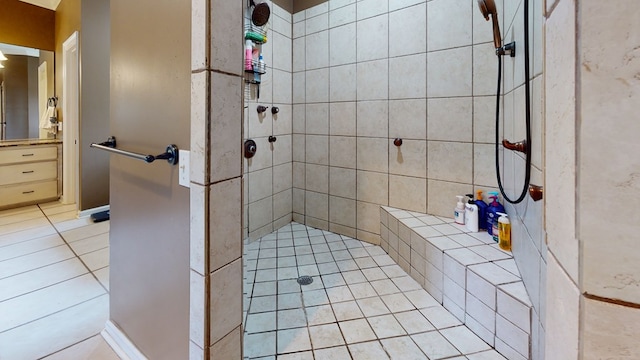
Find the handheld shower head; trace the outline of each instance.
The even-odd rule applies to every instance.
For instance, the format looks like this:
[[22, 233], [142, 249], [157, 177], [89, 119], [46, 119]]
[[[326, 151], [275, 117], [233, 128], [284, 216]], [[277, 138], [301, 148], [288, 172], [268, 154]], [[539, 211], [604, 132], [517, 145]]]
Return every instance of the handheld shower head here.
[[489, 21], [489, 17], [491, 16], [493, 26], [494, 42], [494, 47], [497, 49], [502, 47], [501, 36], [498, 20], [497, 13], [497, 9], [494, 0], [478, 0], [478, 4], [481, 12], [486, 20]]

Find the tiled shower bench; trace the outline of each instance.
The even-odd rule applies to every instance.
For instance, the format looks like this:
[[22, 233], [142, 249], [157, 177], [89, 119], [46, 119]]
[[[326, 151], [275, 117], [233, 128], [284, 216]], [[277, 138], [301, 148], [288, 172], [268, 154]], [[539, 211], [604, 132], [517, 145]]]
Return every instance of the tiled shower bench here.
[[447, 309], [477, 335], [510, 360], [530, 359], [531, 320], [532, 305], [511, 252], [502, 251], [486, 232], [472, 233], [451, 219], [387, 207], [381, 207], [381, 246], [399, 266], [407, 272]]

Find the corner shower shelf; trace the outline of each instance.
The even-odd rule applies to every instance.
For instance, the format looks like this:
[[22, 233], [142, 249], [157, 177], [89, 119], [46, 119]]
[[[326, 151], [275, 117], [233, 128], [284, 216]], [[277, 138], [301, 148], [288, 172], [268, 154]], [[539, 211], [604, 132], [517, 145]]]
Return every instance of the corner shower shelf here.
[[252, 68], [251, 70], [247, 69], [245, 69], [245, 73], [257, 74], [262, 75], [266, 73], [266, 64], [262, 63], [262, 64], [254, 60], [253, 62], [252, 60]]

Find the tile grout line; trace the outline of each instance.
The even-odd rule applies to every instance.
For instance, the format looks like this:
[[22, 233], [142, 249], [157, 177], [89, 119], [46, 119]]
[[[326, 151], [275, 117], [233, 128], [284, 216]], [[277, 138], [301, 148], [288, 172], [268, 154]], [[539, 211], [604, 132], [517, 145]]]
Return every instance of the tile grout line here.
[[[39, 204], [38, 207], [42, 212], [47, 220], [55, 230], [58, 235], [62, 238], [64, 242], [70, 250], [75, 256], [89, 272], [98, 283], [106, 292], [107, 294], [111, 293], [109, 291], [102, 283], [91, 269], [69, 244], [69, 243], [62, 234], [56, 227], [46, 214], [45, 214]], [[74, 228], [77, 229], [79, 228]]]

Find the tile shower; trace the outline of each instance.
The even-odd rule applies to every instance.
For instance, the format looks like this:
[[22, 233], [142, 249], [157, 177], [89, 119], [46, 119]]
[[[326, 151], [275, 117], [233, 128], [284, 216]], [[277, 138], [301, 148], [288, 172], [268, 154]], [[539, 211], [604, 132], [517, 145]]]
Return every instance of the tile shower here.
[[[268, 72], [263, 76], [258, 100], [253, 86], [245, 86], [244, 137], [254, 139], [258, 145], [257, 155], [245, 163], [244, 203], [245, 235], [250, 242], [288, 225], [290, 221], [375, 244], [380, 244], [380, 205], [450, 218], [456, 195], [469, 193], [476, 189], [491, 190], [496, 188], [493, 146], [497, 66], [493, 48], [491, 26], [482, 17], [474, 0], [389, 1], [375, 0], [331, 0], [293, 14], [274, 4], [267, 34], [269, 40], [262, 48]], [[512, 216], [513, 253], [532, 304], [532, 359], [543, 359], [546, 258], [542, 220], [542, 204], [527, 199], [523, 204], [506, 208]], [[542, 184], [542, 147], [542, 1], [531, 0], [533, 139], [532, 182]], [[502, 127], [504, 137], [516, 140], [524, 137], [524, 74], [520, 58], [505, 60], [503, 76]], [[496, 1], [505, 40], [523, 43], [522, 1]], [[524, 174], [524, 158], [511, 153], [502, 155], [505, 187], [513, 194], [520, 185]], [[278, 115], [256, 113], [258, 104], [280, 108]], [[393, 144], [395, 138], [404, 139], [400, 148]], [[278, 139], [270, 144], [267, 139], [271, 134]]]

